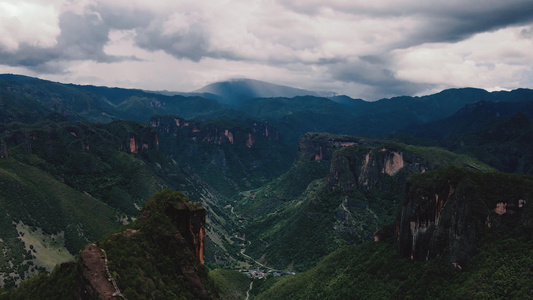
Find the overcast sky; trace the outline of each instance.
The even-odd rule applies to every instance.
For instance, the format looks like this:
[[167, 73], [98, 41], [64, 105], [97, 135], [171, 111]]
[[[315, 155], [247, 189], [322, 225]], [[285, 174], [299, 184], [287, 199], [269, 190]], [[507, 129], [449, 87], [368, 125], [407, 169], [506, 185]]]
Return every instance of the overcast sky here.
[[423, 95], [454, 87], [477, 87], [489, 90], [514, 89], [520, 87], [533, 88], [533, 0], [450, 0], [444, 1], [412, 0], [408, 1], [300, 0], [289, 1], [277, 0], [190, 1], [166, 0], [0, 0], [0, 73], [16, 73], [63, 82], [174, 91], [192, 91], [212, 82], [245, 77], [317, 91], [329, 91], [369, 100], [401, 95]]

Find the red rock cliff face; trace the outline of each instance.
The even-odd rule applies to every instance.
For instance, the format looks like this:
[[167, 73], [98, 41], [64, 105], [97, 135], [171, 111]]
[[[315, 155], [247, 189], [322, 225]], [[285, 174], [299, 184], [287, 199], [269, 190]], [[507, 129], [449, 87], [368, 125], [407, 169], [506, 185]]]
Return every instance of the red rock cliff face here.
[[226, 145], [245, 146], [249, 148], [253, 148], [258, 138], [266, 139], [273, 141], [279, 141], [279, 132], [275, 129], [265, 122], [251, 122], [247, 128], [232, 125], [226, 126], [207, 123], [199, 121], [188, 121], [178, 117], [153, 117], [150, 121], [150, 125], [160, 131], [173, 136], [179, 139], [186, 139], [198, 142], [210, 143], [220, 145]]
[[410, 180], [407, 185], [405, 202], [396, 222], [396, 228], [400, 255], [416, 260], [425, 261], [445, 254], [450, 265], [458, 269], [462, 268], [475, 253], [476, 249], [476, 242], [488, 232], [492, 232], [503, 236], [512, 232], [533, 232], [533, 223], [528, 216], [532, 209], [527, 206], [533, 191], [533, 182], [503, 174], [484, 174], [467, 170], [460, 171], [452, 169], [437, 176], [430, 173], [418, 175]]
[[403, 149], [385, 146], [372, 147], [367, 145], [360, 145], [340, 150], [335, 153], [332, 160], [330, 172], [327, 178], [328, 187], [332, 190], [337, 189], [341, 189], [346, 192], [351, 192], [357, 189], [369, 190], [377, 188], [382, 188], [383, 179], [389, 177], [394, 177], [400, 187], [404, 186], [408, 176], [414, 173], [420, 173], [434, 168], [418, 156]]
[[66, 144], [73, 145], [78, 145], [78, 150], [86, 152], [91, 152], [91, 145], [99, 145], [106, 144], [116, 149], [130, 153], [139, 153], [146, 150], [159, 148], [159, 137], [157, 131], [142, 124], [124, 121], [102, 125], [96, 124], [87, 125], [81, 123], [77, 124], [55, 124], [28, 132], [22, 130], [4, 131], [5, 137], [0, 143], [0, 157], [7, 156], [9, 147], [20, 147], [24, 153], [32, 153], [36, 151], [45, 150], [52, 152], [65, 147]]
[[127, 137], [126, 143], [126, 147], [120, 147], [122, 148], [126, 148], [126, 151], [130, 153], [139, 153], [151, 149], [159, 149], [159, 137], [157, 131], [150, 128], [145, 128], [140, 132], [128, 132]]
[[186, 240], [190, 249], [196, 256], [203, 265], [204, 261], [204, 255], [205, 247], [204, 243], [205, 233], [206, 212], [204, 208], [192, 208], [186, 205], [180, 205], [179, 210], [171, 207], [167, 208], [165, 213], [170, 217], [177, 226], [181, 234]]

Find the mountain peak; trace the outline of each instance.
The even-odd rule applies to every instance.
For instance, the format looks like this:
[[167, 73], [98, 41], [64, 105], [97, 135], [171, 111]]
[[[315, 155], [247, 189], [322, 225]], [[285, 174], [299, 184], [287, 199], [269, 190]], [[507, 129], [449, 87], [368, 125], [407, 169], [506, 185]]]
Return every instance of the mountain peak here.
[[274, 84], [262, 81], [252, 79], [240, 78], [235, 78], [224, 81], [212, 83], [194, 91], [194, 93], [202, 93], [213, 94], [219, 96], [220, 102], [236, 107], [241, 105], [244, 101], [255, 98], [285, 97], [290, 98], [298, 96], [305, 96], [307, 95], [318, 96], [318, 93], [302, 89], [281, 85]]

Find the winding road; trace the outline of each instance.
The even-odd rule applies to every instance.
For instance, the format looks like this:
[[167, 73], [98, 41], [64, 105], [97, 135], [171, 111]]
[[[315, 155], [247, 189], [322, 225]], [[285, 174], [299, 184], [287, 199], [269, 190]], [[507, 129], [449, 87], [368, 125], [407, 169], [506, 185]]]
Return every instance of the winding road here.
[[253, 281], [251, 281], [249, 287], [249, 288], [246, 293], [246, 297], [245, 300], [248, 300], [249, 298], [249, 294], [252, 289], [253, 283]]
[[[240, 250], [241, 255], [245, 256], [245, 257], [250, 259], [256, 263], [257, 264], [267, 269], [272, 270], [276, 270], [276, 269], [269, 267], [261, 263], [250, 256], [244, 253], [246, 249], [244, 248]], [[250, 246], [251, 242], [249, 241], [248, 241]]]

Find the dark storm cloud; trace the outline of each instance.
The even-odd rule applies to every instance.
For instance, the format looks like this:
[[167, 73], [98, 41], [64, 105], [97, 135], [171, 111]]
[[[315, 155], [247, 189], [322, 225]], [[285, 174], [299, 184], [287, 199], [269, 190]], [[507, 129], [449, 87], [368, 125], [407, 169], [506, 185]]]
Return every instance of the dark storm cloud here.
[[[444, 2], [426, 1], [405, 1], [400, 4], [395, 1], [390, 1], [389, 5], [379, 2], [336, 1], [328, 3], [310, 0], [311, 1], [280, 1], [288, 8], [299, 13], [318, 16], [324, 13], [324, 8], [332, 9], [340, 16], [356, 19], [365, 18], [387, 21], [395, 19], [399, 27], [405, 26], [400, 39], [376, 49], [377, 54], [370, 56], [347, 56], [344, 61], [327, 64], [328, 72], [333, 80], [364, 85], [375, 91], [375, 95], [412, 95], [435, 87], [435, 85], [417, 83], [397, 78], [392, 62], [388, 60], [393, 50], [404, 49], [429, 43], [455, 43], [463, 41], [479, 33], [494, 31], [511, 26], [518, 26], [530, 24], [533, 20], [533, 1], [516, 0], [506, 1], [456, 1], [452, 0]], [[523, 37], [533, 36], [531, 27], [521, 31]], [[391, 32], [391, 42], [400, 31]]]
[[112, 61], [114, 59], [108, 56], [103, 52], [103, 47], [109, 40], [108, 36], [109, 28], [106, 24], [102, 22], [99, 16], [95, 14], [88, 14], [81, 16], [70, 13], [66, 13], [61, 16], [60, 22], [61, 34], [58, 39], [57, 51], [60, 52], [62, 58], [69, 60], [82, 59], [89, 59], [102, 62]]
[[396, 78], [393, 71], [387, 67], [388, 61], [378, 56], [363, 56], [363, 57], [351, 59], [341, 63], [332, 64], [328, 66], [329, 73], [334, 80], [349, 83], [358, 83], [366, 86], [372, 91], [368, 94], [374, 94], [374, 97], [388, 97], [396, 95], [412, 95], [423, 90], [426, 90], [432, 86], [428, 84], [420, 84], [407, 81]]
[[510, 0], [506, 1], [494, 0], [458, 1], [454, 0], [446, 1], [387, 1], [381, 2], [359, 1], [337, 1], [330, 3], [325, 3], [318, 1], [280, 1], [284, 6], [301, 14], [316, 15], [321, 14], [321, 9], [326, 7], [331, 8], [340, 13], [379, 19], [400, 18], [408, 18], [421, 21], [421, 25], [414, 28], [411, 32], [407, 32], [401, 42], [391, 47], [399, 47], [403, 48], [427, 43], [440, 42], [457, 42], [478, 33], [495, 30], [510, 26], [527, 24], [533, 21], [533, 1], [527, 0]]
[[153, 23], [147, 28], [137, 28], [135, 41], [138, 46], [147, 50], [154, 51], [161, 50], [173, 56], [178, 59], [188, 59], [197, 62], [206, 57], [227, 59], [234, 60], [238, 59], [236, 55], [230, 52], [218, 50], [210, 45], [210, 32], [199, 23], [192, 23], [186, 28], [181, 29], [171, 33], [165, 33], [164, 23], [158, 21]]
[[66, 61], [81, 60], [91, 60], [99, 62], [115, 62], [127, 59], [136, 59], [133, 57], [120, 57], [107, 55], [103, 50], [104, 45], [109, 41], [108, 36], [110, 29], [100, 18], [97, 14], [88, 14], [80, 15], [68, 12], [60, 16], [60, 23], [61, 33], [57, 38], [57, 44], [49, 48], [42, 48], [33, 46], [26, 43], [21, 43], [17, 52], [0, 51], [0, 64], [15, 66], [23, 66], [38, 72], [49, 73], [61, 73], [62, 62]]
[[179, 59], [185, 58], [194, 61], [198, 61], [204, 57], [209, 55], [209, 38], [208, 34], [200, 25], [196, 24], [189, 26], [186, 30], [182, 30], [169, 34], [161, 33], [165, 30], [160, 22], [159, 24], [153, 25], [145, 30], [142, 29], [137, 31], [136, 40], [137, 45], [145, 49], [153, 51], [158, 50], [162, 50], [171, 55]]
[[[187, 83], [198, 84], [230, 76], [248, 76], [266, 80], [288, 80], [308, 89], [318, 83], [322, 88], [357, 96], [361, 88], [368, 99], [399, 94], [415, 94], [432, 89], [468, 84], [486, 88], [513, 88], [530, 82], [532, 55], [527, 52], [533, 40], [533, 0], [480, 0], [462, 1], [392, 0], [374, 1], [352, 0], [290, 0], [258, 1], [251, 5], [242, 1], [214, 2], [209, 3], [190, 0], [166, 1], [119, 0], [115, 1], [92, 0], [87, 2], [64, 0], [63, 4], [37, 23], [35, 10], [27, 10], [23, 4], [9, 17], [23, 24], [14, 30], [9, 18], [0, 19], [0, 64], [29, 69], [37, 74], [68, 72], [76, 73], [85, 78], [127, 78], [132, 82], [157, 85], [160, 90], [163, 80], [155, 76], [146, 81], [147, 74], [160, 74], [161, 70], [181, 80], [187, 90]], [[164, 88], [173, 88], [176, 81], [168, 79]], [[131, 54], [143, 58], [142, 62], [128, 63], [138, 59]], [[81, 67], [75, 65], [90, 60]], [[123, 54], [115, 57], [106, 53]]]
[[405, 39], [397, 46], [406, 47], [431, 42], [455, 42], [463, 40], [475, 34], [488, 31], [493, 31], [504, 27], [527, 24], [533, 21], [533, 1], [521, 1], [513, 3], [505, 1], [499, 1], [492, 4], [477, 2], [473, 4], [469, 2], [455, 8], [442, 11], [438, 11], [430, 10], [424, 18], [426, 26], [422, 26], [416, 31], [407, 35]]

